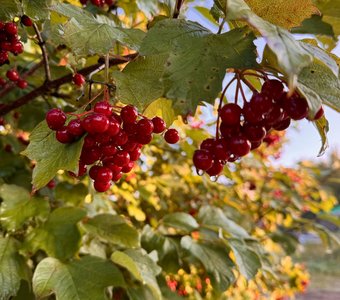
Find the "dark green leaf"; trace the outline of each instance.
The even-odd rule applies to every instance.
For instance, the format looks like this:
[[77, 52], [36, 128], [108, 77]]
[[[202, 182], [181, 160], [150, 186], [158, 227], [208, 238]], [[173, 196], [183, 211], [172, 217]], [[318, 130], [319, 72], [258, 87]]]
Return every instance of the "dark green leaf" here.
[[33, 172], [33, 178], [32, 182], [35, 188], [39, 189], [43, 187], [54, 177], [58, 170], [65, 170], [77, 173], [78, 167], [78, 163], [83, 143], [83, 139], [70, 144], [62, 144], [56, 140], [55, 134], [56, 133], [49, 129], [45, 121], [42, 121], [32, 132], [30, 136], [30, 143], [26, 150], [22, 154], [37, 162]]
[[129, 225], [126, 220], [122, 217], [117, 215], [105, 214], [101, 214], [87, 221], [84, 225], [87, 231], [94, 234], [107, 241], [114, 244], [124, 247], [138, 247], [140, 243], [138, 231], [133, 227]]
[[175, 212], [177, 213], [168, 214], [164, 216], [163, 221], [164, 226], [169, 227], [173, 227], [182, 231], [189, 233], [194, 230], [200, 227], [199, 226], [199, 225], [195, 219], [189, 214], [181, 212]]
[[316, 15], [312, 15], [309, 19], [305, 19], [299, 27], [292, 28], [291, 32], [293, 33], [312, 34], [316, 34], [325, 35], [329, 36], [334, 37], [334, 32], [332, 26], [322, 20], [322, 16]]
[[52, 2], [52, 0], [24, 0], [23, 3], [23, 9], [26, 15], [35, 20], [45, 20], [49, 18], [49, 11], [48, 9]]
[[33, 289], [37, 297], [43, 298], [55, 293], [57, 300], [69, 300], [73, 299], [86, 300], [107, 300], [105, 293], [105, 288], [112, 286], [125, 286], [123, 277], [118, 268], [111, 262], [98, 257], [90, 256], [86, 256], [78, 260], [71, 261], [70, 263], [64, 263], [54, 258], [50, 257], [46, 258], [39, 263], [34, 273], [33, 280]]
[[16, 0], [2, 0], [1, 3], [0, 15], [0, 19], [3, 21], [7, 20], [11, 20], [11, 19], [19, 14], [19, 10], [18, 1]]

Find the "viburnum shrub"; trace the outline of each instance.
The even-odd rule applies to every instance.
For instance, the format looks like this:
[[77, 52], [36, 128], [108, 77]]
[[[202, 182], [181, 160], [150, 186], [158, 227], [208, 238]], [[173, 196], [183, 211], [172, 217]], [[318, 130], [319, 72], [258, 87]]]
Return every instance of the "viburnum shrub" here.
[[[272, 1], [216, 0], [212, 1], [184, 0], [169, 1], [77, 0], [2, 0], [0, 8], [0, 299], [119, 300], [204, 299], [208, 300], [261, 299], [282, 300], [304, 292], [309, 282], [308, 270], [291, 258], [298, 248], [299, 236], [306, 233], [317, 234], [328, 249], [336, 249], [338, 241], [330, 229], [336, 228], [336, 220], [329, 212], [337, 202], [331, 192], [338, 173], [339, 157], [334, 154], [326, 166], [315, 161], [301, 162], [290, 167], [283, 166], [290, 128], [304, 121], [304, 128], [315, 127], [321, 141], [320, 155], [326, 151], [329, 125], [326, 117], [330, 108], [340, 112], [339, 70], [336, 44], [339, 36], [336, 1]], [[307, 133], [301, 141], [301, 149], [306, 149]]]

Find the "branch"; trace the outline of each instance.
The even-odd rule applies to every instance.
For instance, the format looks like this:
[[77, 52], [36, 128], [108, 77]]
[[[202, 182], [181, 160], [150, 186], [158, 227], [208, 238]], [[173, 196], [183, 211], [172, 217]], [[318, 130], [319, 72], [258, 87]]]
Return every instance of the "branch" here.
[[38, 41], [38, 45], [40, 46], [42, 52], [44, 65], [45, 73], [46, 77], [46, 81], [49, 82], [51, 81], [51, 74], [49, 65], [47, 49], [46, 50], [45, 42], [42, 37], [38, 27], [35, 22], [34, 24], [33, 22], [33, 27], [35, 32], [37, 36]]
[[[73, 74], [71, 73], [57, 79], [49, 82], [45, 81], [42, 85], [29, 93], [10, 103], [6, 105], [0, 106], [0, 116], [4, 115], [15, 109], [20, 107], [30, 102], [39, 96], [43, 95], [50, 91], [51, 89], [55, 89], [64, 84], [72, 81]], [[137, 53], [127, 55], [122, 58], [114, 58], [109, 61], [110, 66], [118, 65], [133, 60], [139, 54]], [[83, 68], [77, 72], [85, 76], [86, 76], [104, 64], [99, 60], [99, 63]]]
[[176, 6], [174, 11], [173, 16], [174, 19], [178, 18], [178, 15], [179, 17], [181, 7], [184, 1], [185, 0], [177, 0], [176, 2]]

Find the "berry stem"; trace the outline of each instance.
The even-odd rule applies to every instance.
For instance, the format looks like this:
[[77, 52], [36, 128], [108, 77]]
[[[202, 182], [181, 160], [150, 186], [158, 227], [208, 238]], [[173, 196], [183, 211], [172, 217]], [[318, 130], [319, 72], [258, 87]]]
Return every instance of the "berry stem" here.
[[258, 92], [256, 88], [243, 76], [243, 73], [242, 75], [241, 73], [240, 78], [248, 87], [253, 93], [257, 93]]
[[219, 100], [218, 113], [216, 125], [216, 141], [219, 137], [219, 127], [220, 121], [219, 112], [221, 109], [223, 102], [223, 100], [227, 90], [230, 86], [236, 79], [236, 77], [235, 75], [225, 87], [222, 92]]
[[234, 103], [237, 104], [238, 102], [239, 93], [240, 85], [240, 79], [238, 75], [237, 76], [237, 81], [235, 94], [235, 98]]
[[247, 101], [247, 100], [243, 89], [241, 81], [239, 81], [239, 86], [243, 101], [245, 104]]

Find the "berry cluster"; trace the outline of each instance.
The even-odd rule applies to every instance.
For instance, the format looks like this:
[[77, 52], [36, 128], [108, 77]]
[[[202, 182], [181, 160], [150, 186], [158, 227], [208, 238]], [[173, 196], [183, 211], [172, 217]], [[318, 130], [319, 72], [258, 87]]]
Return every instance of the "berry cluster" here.
[[[9, 58], [9, 53], [12, 53], [14, 55], [18, 55], [22, 53], [24, 49], [22, 44], [18, 35], [18, 28], [16, 23], [12, 22], [6, 22], [0, 21], [0, 66], [10, 63]], [[18, 72], [14, 69], [10, 69], [6, 74], [7, 78], [11, 81], [15, 82], [19, 88], [23, 89], [27, 87], [27, 83], [26, 80], [20, 78]], [[25, 26], [32, 26], [33, 24], [31, 19], [28, 16], [24, 15], [21, 18], [21, 23]], [[3, 87], [7, 83], [4, 78], [0, 78], [0, 87]]]
[[[258, 148], [265, 139], [270, 130], [282, 131], [288, 128], [292, 120], [300, 120], [308, 116], [309, 109], [306, 99], [302, 97], [295, 91], [290, 97], [285, 90], [284, 84], [279, 80], [264, 77], [265, 81], [260, 92], [254, 92], [249, 102], [245, 97], [240, 81], [240, 77], [237, 77], [238, 81], [237, 89], [240, 89], [244, 99], [242, 107], [237, 104], [237, 97], [235, 97], [235, 103], [229, 103], [222, 106], [222, 101], [223, 97], [221, 97], [220, 107], [218, 111], [218, 117], [216, 134], [216, 138], [208, 138], [201, 143], [200, 149], [195, 151], [193, 158], [194, 164], [198, 171], [204, 171], [211, 176], [217, 176], [222, 172], [224, 165], [228, 162], [233, 162], [246, 155], [252, 150]], [[313, 119], [316, 120], [324, 116], [322, 107]]]
[[[113, 5], [115, 1], [113, 0], [90, 0], [91, 4], [93, 4], [95, 6], [99, 7], [103, 7], [105, 5], [111, 6]], [[83, 5], [88, 5], [86, 4], [90, 1], [86, 0], [80, 0], [80, 3]]]
[[111, 106], [108, 101], [102, 101], [95, 104], [93, 110], [86, 112], [83, 116], [79, 115], [72, 119], [65, 125], [67, 118], [66, 114], [60, 109], [51, 109], [46, 116], [46, 121], [50, 129], [56, 131], [56, 139], [61, 143], [71, 143], [85, 135], [83, 147], [79, 163], [79, 171], [77, 175], [72, 174], [77, 177], [83, 176], [87, 170], [87, 165], [92, 165], [89, 170], [89, 177], [94, 180], [94, 188], [99, 192], [103, 192], [109, 189], [112, 181], [117, 182], [121, 178], [123, 173], [129, 173], [133, 168], [136, 160], [138, 160], [141, 154], [141, 148], [152, 141], [153, 133], [159, 134], [165, 131], [164, 137], [167, 142], [171, 144], [176, 144], [179, 140], [179, 135], [176, 129], [170, 129], [166, 130], [166, 125], [162, 118], [156, 116], [151, 120], [145, 117], [139, 115], [137, 109], [133, 106], [129, 105], [122, 107]]

